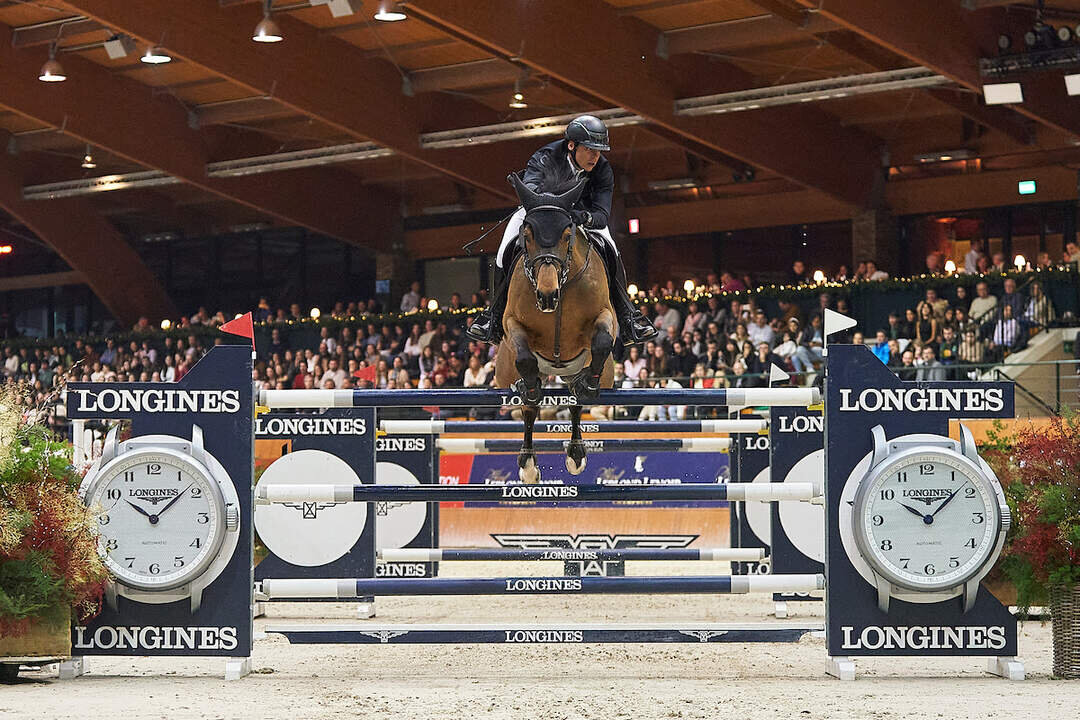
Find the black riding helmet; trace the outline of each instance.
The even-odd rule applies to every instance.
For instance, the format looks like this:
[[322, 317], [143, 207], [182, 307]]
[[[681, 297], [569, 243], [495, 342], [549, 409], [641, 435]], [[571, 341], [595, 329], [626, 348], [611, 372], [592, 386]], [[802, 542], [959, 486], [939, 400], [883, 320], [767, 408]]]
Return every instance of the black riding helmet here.
[[566, 139], [574, 141], [586, 147], [600, 151], [609, 151], [610, 147], [608, 143], [608, 131], [605, 124], [597, 117], [590, 115], [582, 115], [571, 121], [566, 128], [565, 135]]

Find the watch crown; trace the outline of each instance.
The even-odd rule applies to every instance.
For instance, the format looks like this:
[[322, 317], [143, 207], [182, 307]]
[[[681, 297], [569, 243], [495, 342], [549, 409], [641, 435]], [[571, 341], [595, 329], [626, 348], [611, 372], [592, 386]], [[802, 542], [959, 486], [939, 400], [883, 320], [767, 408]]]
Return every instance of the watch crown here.
[[1008, 531], [1011, 526], [1011, 510], [1007, 504], [1001, 504], [1001, 522], [1003, 531]]
[[226, 509], [226, 514], [225, 518], [226, 522], [226, 531], [233, 531], [237, 529], [240, 523], [239, 512], [237, 508], [231, 506]]

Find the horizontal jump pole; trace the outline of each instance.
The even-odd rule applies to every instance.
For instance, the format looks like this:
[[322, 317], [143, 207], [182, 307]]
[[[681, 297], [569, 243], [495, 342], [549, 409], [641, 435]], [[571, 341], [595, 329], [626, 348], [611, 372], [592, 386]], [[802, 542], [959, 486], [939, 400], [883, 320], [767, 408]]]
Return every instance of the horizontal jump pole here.
[[[582, 421], [581, 430], [585, 433], [643, 433], [666, 432], [709, 433], [757, 433], [767, 428], [769, 422], [764, 419], [740, 420], [610, 421]], [[380, 429], [389, 434], [438, 434], [461, 433], [476, 434], [499, 433], [520, 433], [524, 431], [524, 423], [512, 420], [494, 421], [395, 420], [384, 420], [380, 422]], [[571, 433], [571, 423], [563, 421], [536, 421], [533, 430], [535, 434]]]
[[377, 550], [377, 559], [384, 562], [502, 561], [742, 561], [759, 561], [765, 558], [764, 548], [703, 548], [699, 549], [677, 548], [574, 549], [568, 548], [536, 549], [524, 548], [400, 548]]
[[[522, 397], [510, 390], [470, 388], [463, 389], [427, 390], [409, 389], [375, 390], [260, 390], [259, 404], [270, 409], [301, 408], [382, 407], [459, 407], [523, 405]], [[754, 406], [784, 406], [807, 407], [821, 402], [821, 391], [816, 388], [782, 388], [688, 389], [642, 388], [638, 389], [602, 389], [588, 405], [669, 405], [741, 407]], [[548, 407], [576, 406], [580, 404], [575, 396], [567, 389], [545, 389], [540, 405]]]
[[737, 594], [782, 592], [789, 593], [821, 591], [825, 586], [824, 574], [792, 574], [787, 575], [686, 576], [644, 577], [633, 576], [449, 578], [388, 578], [338, 579], [303, 578], [262, 579], [260, 593], [270, 600], [294, 598], [333, 598], [345, 600], [371, 596], [544, 595], [567, 594]]
[[824, 624], [811, 622], [726, 624], [722, 623], [697, 623], [688, 621], [683, 623], [631, 624], [518, 624], [496, 625], [485, 624], [381, 625], [356, 624], [342, 625], [287, 625], [266, 627], [265, 632], [284, 635], [291, 644], [496, 644], [673, 643], [706, 643], [797, 642], [808, 633], [824, 631]]
[[[587, 450], [594, 452], [610, 451], [639, 452], [658, 452], [662, 451], [699, 453], [710, 452], [726, 452], [730, 447], [731, 442], [729, 438], [660, 438], [620, 439], [584, 439]], [[438, 438], [436, 442], [438, 448], [448, 453], [463, 454], [490, 452], [520, 452], [523, 442], [519, 439]], [[570, 440], [534, 440], [533, 447], [536, 452], [564, 452]]]
[[729, 501], [734, 502], [819, 501], [824, 491], [813, 483], [686, 483], [674, 485], [572, 485], [568, 484], [460, 485], [398, 485], [261, 484], [256, 487], [256, 504], [293, 502], [478, 502], [639, 501]]

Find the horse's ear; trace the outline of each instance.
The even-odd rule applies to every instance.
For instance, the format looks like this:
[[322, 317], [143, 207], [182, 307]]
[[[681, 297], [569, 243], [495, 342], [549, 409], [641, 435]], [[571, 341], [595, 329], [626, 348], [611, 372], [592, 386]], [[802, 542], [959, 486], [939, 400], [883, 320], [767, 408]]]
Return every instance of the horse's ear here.
[[537, 204], [538, 196], [533, 190], [523, 183], [517, 173], [512, 173], [507, 176], [508, 181], [514, 188], [523, 206], [527, 209]]
[[578, 201], [588, 180], [583, 179], [569, 190], [561, 195], [556, 196], [557, 203], [562, 207], [569, 208]]

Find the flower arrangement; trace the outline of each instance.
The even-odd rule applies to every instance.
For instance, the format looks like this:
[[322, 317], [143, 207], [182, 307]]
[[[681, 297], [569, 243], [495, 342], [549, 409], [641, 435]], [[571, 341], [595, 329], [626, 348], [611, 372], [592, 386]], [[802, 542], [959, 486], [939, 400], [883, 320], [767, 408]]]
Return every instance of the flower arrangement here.
[[71, 462], [71, 447], [55, 438], [38, 419], [44, 415], [26, 404], [26, 388], [13, 382], [0, 386], [0, 637], [20, 637], [39, 625], [57, 630], [72, 617], [83, 621], [100, 613], [102, 596], [108, 572], [97, 551], [96, 520], [76, 493], [81, 479]]
[[987, 434], [989, 442], [982, 447], [982, 454], [1001, 480], [1012, 515], [1013, 522], [1002, 554], [1001, 569], [1017, 588], [1018, 605], [1023, 608], [1051, 603], [1053, 593], [1070, 592], [1080, 587], [1080, 415], [1053, 416], [1046, 426], [1028, 425], [1013, 436], [1006, 435], [1000, 422]]

